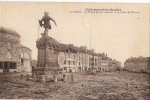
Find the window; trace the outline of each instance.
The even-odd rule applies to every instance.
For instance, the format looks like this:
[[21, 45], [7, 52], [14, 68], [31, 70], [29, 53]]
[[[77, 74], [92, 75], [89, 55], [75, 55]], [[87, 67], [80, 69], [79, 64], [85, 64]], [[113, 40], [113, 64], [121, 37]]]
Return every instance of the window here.
[[70, 55], [69, 53], [69, 57], [70, 59]]
[[79, 64], [80, 66], [80, 61]]
[[3, 69], [3, 64], [4, 63], [0, 62], [0, 69]]
[[74, 58], [75, 60], [75, 56], [74, 54]]
[[68, 65], [70, 65], [70, 61], [68, 61]]
[[67, 70], [67, 67], [64, 67], [64, 70]]
[[4, 62], [4, 69], [8, 69], [8, 62]]
[[75, 65], [75, 61], [73, 61], [73, 65]]
[[10, 63], [10, 69], [16, 69], [16, 63]]
[[21, 60], [21, 64], [23, 64], [24, 60], [22, 58]]
[[64, 64], [66, 64], [66, 60], [65, 59]]

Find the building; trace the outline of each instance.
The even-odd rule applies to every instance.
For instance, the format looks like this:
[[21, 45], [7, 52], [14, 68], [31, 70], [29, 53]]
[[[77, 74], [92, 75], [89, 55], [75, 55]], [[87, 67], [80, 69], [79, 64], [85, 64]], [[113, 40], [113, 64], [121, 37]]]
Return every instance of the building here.
[[110, 70], [113, 71], [117, 71], [115, 70], [120, 71], [121, 69], [121, 62], [117, 61], [115, 60], [117, 59], [113, 59], [112, 62], [112, 64]]
[[[60, 43], [54, 39], [50, 37], [49, 38], [50, 42], [49, 44], [50, 46], [52, 41], [54, 43], [52, 44], [57, 44], [58, 48], [58, 53], [59, 51], [58, 58], [58, 63], [61, 68], [63, 68], [63, 72], [78, 72], [80, 73], [88, 71], [90, 69], [91, 69], [96, 72], [116, 71], [117, 66], [122, 66], [118, 64], [119, 62], [115, 60], [114, 61], [110, 58], [104, 53], [97, 53], [93, 50], [95, 49], [88, 50], [86, 46], [82, 46], [78, 47], [73, 45], [74, 44], [64, 44]], [[20, 39], [21, 37], [16, 31], [1, 27], [0, 30], [0, 72], [30, 72], [32, 71], [31, 62], [31, 55], [32, 51], [29, 48], [22, 45], [21, 46]], [[44, 52], [42, 48], [40, 49], [39, 47], [38, 54], [38, 58], [41, 63], [37, 64], [40, 66], [42, 66], [44, 58], [44, 54], [41, 52]], [[41, 43], [36, 46], [40, 46], [44, 45], [43, 42], [39, 42]], [[50, 52], [48, 52], [50, 57], [53, 56]], [[37, 65], [34, 65], [35, 68]], [[41, 41], [45, 41], [43, 40], [41, 39]], [[46, 58], [49, 59], [51, 58]]]
[[121, 63], [118, 61], [110, 59], [112, 58], [107, 57], [107, 54], [101, 53], [103, 54], [99, 53], [96, 53], [93, 48], [92, 50], [87, 49], [87, 47], [86, 46], [82, 46], [78, 47], [73, 45], [74, 44], [67, 44], [69, 45], [65, 44], [59, 43], [59, 51], [58, 62], [61, 68], [63, 68], [63, 72], [78, 72], [80, 73], [88, 71], [90, 69], [91, 69], [96, 72], [101, 72], [112, 71], [116, 71], [119, 66], [119, 68], [121, 67]]
[[100, 53], [98, 53], [98, 71], [101, 72], [102, 70], [102, 66], [101, 68], [102, 64], [102, 57]]
[[67, 45], [65, 44], [60, 44], [59, 47], [59, 54], [58, 61], [61, 68], [63, 68], [63, 72], [77, 72], [77, 66], [76, 68], [77, 64], [77, 50], [76, 52], [75, 47], [74, 49], [72, 44]]
[[31, 49], [22, 45], [21, 46], [21, 71], [24, 72], [31, 72], [32, 71], [31, 62], [31, 53], [32, 53]]
[[30, 64], [31, 56], [31, 50], [29, 48], [22, 45], [21, 46], [20, 39], [21, 37], [16, 31], [9, 29], [1, 27], [0, 28], [0, 72], [4, 73], [7, 72], [31, 72]]
[[89, 67], [89, 62], [88, 64], [89, 60], [89, 55], [87, 53], [87, 47], [86, 46], [84, 47], [85, 46], [81, 46], [79, 47], [75, 47], [77, 52], [77, 67], [78, 71], [77, 69], [78, 72], [83, 72], [87, 71]]
[[124, 70], [135, 72], [141, 72], [150, 73], [150, 57], [136, 57], [138, 58], [134, 57], [131, 57], [127, 59], [124, 63]]

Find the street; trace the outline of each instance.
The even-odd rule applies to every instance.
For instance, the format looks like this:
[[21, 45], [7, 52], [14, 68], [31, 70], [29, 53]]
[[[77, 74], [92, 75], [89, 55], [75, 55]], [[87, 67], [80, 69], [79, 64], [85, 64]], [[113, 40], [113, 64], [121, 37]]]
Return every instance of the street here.
[[150, 77], [149, 74], [134, 73], [128, 72], [106, 72], [108, 73], [103, 73], [99, 75], [94, 75], [78, 74], [74, 74], [74, 82], [69, 81], [65, 82], [64, 81], [60, 81], [56, 83], [51, 82], [47, 82], [45, 85], [39, 82], [34, 82], [31, 80], [27, 81], [24, 79], [20, 79], [19, 76], [6, 76], [0, 75], [0, 84], [1, 82], [0, 89], [0, 98], [3, 99], [40, 99], [61, 100], [149, 100], [150, 96], [150, 86], [149, 81]]

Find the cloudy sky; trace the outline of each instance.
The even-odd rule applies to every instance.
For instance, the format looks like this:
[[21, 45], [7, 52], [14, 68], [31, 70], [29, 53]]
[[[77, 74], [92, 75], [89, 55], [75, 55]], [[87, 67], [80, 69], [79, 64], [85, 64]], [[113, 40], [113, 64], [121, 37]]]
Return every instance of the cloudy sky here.
[[[76, 46], [87, 46], [87, 48], [90, 48], [90, 31], [91, 33], [91, 47], [95, 49], [95, 51], [100, 53], [105, 52], [110, 57], [118, 60], [122, 62], [126, 59], [132, 56], [132, 57], [145, 56], [149, 56], [149, 31], [150, 33], [149, 26], [150, 26], [149, 19], [149, 13], [150, 13], [148, 4], [119, 4], [91, 3], [44, 3], [28, 2], [30, 3], [24, 2], [20, 3], [0, 2], [0, 22], [1, 26], [5, 27], [10, 28], [18, 32], [21, 36], [21, 43], [28, 47], [32, 50], [32, 58], [37, 60], [37, 55], [36, 40], [38, 39], [38, 29], [40, 34], [44, 31], [41, 27], [39, 30], [38, 19], [42, 18], [44, 10], [50, 13], [48, 14], [57, 22], [57, 27], [51, 22], [52, 26], [52, 30], [49, 31], [49, 35], [57, 40], [62, 43], [69, 44], [73, 44]], [[112, 13], [70, 13], [70, 11], [80, 11], [84, 12], [85, 8], [104, 9], [108, 8], [116, 9], [120, 9], [126, 12], [131, 11], [140, 12], [138, 13], [116, 13], [118, 14]]]

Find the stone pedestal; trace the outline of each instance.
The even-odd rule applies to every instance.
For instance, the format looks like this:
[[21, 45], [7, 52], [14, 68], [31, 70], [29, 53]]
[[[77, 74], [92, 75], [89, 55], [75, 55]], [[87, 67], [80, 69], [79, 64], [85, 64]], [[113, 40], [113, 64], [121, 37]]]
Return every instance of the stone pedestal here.
[[33, 76], [33, 81], [37, 81], [37, 75], [35, 73]]
[[28, 75], [24, 76], [26, 77], [26, 81], [28, 81], [30, 78], [30, 76]]
[[41, 81], [44, 85], [46, 82], [45, 75], [41, 75]]
[[55, 82], [59, 81], [57, 79], [57, 75], [53, 75], [54, 82]]
[[[61, 68], [60, 67], [58, 63], [59, 47], [59, 42], [58, 42], [54, 39], [48, 36], [47, 32], [49, 31], [45, 31], [45, 32], [42, 37], [42, 38], [39, 39], [36, 43], [36, 45], [38, 49], [38, 57], [37, 66], [34, 70], [33, 68], [33, 74], [36, 75], [42, 75], [43, 78], [44, 76], [47, 77], [43, 79], [45, 79], [45, 82], [49, 80], [47, 76], [54, 76], [56, 77], [52, 77], [55, 83], [56, 81], [57, 83], [57, 75], [63, 74], [62, 73], [63, 69]], [[39, 78], [36, 80], [40, 80]]]

